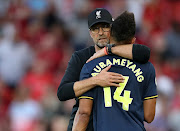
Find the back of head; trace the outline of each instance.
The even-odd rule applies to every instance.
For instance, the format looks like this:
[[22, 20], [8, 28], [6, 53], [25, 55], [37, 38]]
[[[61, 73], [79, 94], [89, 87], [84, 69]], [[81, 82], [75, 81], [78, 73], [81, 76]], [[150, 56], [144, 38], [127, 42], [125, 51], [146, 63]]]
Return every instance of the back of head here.
[[111, 31], [111, 35], [117, 43], [118, 42], [123, 42], [124, 44], [131, 43], [132, 38], [134, 38], [135, 34], [136, 27], [135, 23], [134, 14], [127, 11], [124, 12], [119, 16], [115, 19], [112, 25]]

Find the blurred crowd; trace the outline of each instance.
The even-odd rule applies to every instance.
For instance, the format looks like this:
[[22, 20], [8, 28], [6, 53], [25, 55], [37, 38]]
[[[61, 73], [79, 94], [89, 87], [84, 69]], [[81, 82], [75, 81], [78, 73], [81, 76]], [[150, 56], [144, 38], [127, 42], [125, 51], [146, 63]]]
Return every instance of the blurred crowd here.
[[151, 48], [151, 56], [150, 61], [155, 66], [156, 72], [159, 98], [157, 100], [156, 115], [154, 121], [150, 124], [145, 124], [147, 131], [180, 131], [180, 45], [180, 0], [0, 0], [0, 131], [65, 131], [67, 126], [74, 100], [70, 100], [65, 102], [60, 102], [57, 97], [57, 89], [63, 76], [69, 60], [73, 52], [94, 44], [89, 35], [87, 23], [87, 17], [90, 12], [96, 8], [100, 7], [108, 9], [114, 18], [125, 10], [132, 11], [135, 15], [137, 28], [136, 33], [136, 43], [146, 45]]

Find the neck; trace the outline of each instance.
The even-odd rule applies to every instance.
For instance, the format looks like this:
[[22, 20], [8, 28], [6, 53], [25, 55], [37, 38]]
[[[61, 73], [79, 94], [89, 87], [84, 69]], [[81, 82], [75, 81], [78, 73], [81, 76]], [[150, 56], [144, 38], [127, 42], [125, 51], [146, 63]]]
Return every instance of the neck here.
[[95, 44], [95, 52], [99, 51], [101, 48], [99, 47]]
[[112, 36], [110, 39], [110, 44], [116, 44], [117, 43], [113, 38]]

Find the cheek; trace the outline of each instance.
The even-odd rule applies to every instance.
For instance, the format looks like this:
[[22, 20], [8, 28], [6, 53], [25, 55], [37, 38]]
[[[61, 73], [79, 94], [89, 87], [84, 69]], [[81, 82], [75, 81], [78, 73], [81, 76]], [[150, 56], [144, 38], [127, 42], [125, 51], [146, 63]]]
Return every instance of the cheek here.
[[97, 41], [98, 35], [94, 34], [91, 35], [91, 36], [94, 41]]
[[110, 31], [108, 34], [108, 38], [110, 38]]
[[105, 37], [110, 38], [110, 32], [108, 32], [104, 34], [107, 36]]

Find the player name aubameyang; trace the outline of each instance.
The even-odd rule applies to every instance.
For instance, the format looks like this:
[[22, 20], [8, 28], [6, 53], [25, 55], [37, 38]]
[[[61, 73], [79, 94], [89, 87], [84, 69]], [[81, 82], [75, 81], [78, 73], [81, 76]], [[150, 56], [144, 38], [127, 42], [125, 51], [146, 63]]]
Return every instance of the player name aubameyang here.
[[110, 65], [116, 65], [123, 66], [129, 69], [134, 73], [136, 77], [138, 82], [142, 82], [144, 80], [144, 76], [142, 75], [143, 73], [141, 69], [142, 68], [137, 68], [136, 65], [137, 64], [135, 64], [129, 60], [125, 59], [119, 59], [113, 58], [111, 62], [109, 59], [104, 60], [106, 61], [104, 62], [99, 62], [95, 67], [93, 70], [96, 72], [90, 74], [93, 76], [95, 76], [101, 72], [101, 70]]

